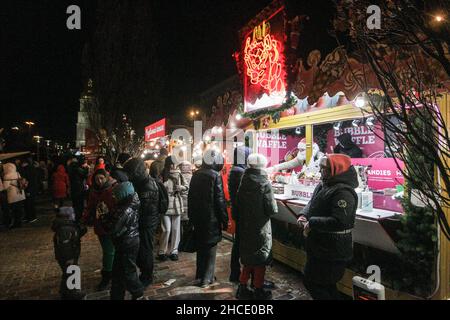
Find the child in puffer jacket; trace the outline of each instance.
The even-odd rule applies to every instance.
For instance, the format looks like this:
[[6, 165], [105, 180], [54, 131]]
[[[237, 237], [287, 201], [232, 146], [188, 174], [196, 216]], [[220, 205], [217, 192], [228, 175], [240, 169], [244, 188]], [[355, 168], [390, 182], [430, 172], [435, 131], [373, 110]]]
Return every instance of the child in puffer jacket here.
[[69, 207], [61, 207], [57, 213], [51, 228], [55, 233], [53, 238], [55, 257], [62, 270], [62, 276], [60, 286], [60, 294], [62, 300], [80, 300], [84, 298], [85, 294], [78, 289], [69, 289], [68, 286], [67, 281], [71, 274], [67, 270], [70, 265], [78, 265], [78, 261], [81, 249], [81, 237], [87, 232], [87, 228], [75, 222], [75, 216], [73, 208]]
[[133, 300], [144, 300], [144, 288], [138, 277], [136, 261], [138, 254], [140, 241], [139, 240], [139, 211], [140, 203], [139, 198], [131, 182], [123, 182], [115, 186], [112, 191], [116, 204], [112, 213], [108, 215], [110, 223], [106, 223], [105, 225], [111, 238], [115, 248], [115, 254], [112, 273], [112, 282], [110, 296], [111, 300], [124, 300], [126, 290], [130, 292]]

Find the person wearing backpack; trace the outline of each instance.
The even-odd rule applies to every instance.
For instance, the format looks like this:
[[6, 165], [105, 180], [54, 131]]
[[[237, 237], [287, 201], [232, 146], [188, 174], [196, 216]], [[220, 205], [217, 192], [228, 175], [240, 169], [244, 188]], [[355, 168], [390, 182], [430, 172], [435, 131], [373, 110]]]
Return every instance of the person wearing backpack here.
[[125, 162], [124, 169], [127, 173], [129, 179], [138, 195], [141, 205], [139, 211], [139, 227], [140, 243], [137, 264], [141, 271], [140, 280], [144, 287], [146, 287], [153, 283], [153, 279], [154, 259], [153, 255], [154, 243], [154, 237], [160, 221], [160, 215], [167, 211], [167, 195], [163, 191], [164, 186], [161, 186], [151, 175], [147, 173], [145, 164], [143, 159], [133, 158]]
[[60, 207], [54, 220], [51, 228], [54, 233], [54, 237], [53, 237], [55, 257], [62, 271], [62, 275], [60, 285], [60, 295], [62, 300], [81, 300], [86, 295], [78, 289], [69, 289], [67, 285], [67, 281], [71, 273], [67, 270], [70, 265], [77, 265], [81, 250], [81, 237], [87, 232], [87, 228], [76, 223], [73, 208], [69, 207]]
[[6, 163], [3, 167], [4, 171], [3, 182], [3, 187], [7, 194], [7, 199], [10, 215], [10, 221], [9, 228], [17, 228], [21, 227], [22, 221], [23, 216], [24, 218], [24, 205], [26, 197], [25, 193], [25, 189], [27, 184], [25, 179], [23, 179], [17, 171], [15, 164], [11, 163]]
[[162, 232], [160, 238], [160, 245], [158, 255], [158, 260], [165, 261], [168, 257], [173, 261], [178, 261], [178, 247], [180, 240], [180, 234], [181, 216], [183, 212], [183, 205], [182, 192], [188, 192], [189, 187], [181, 174], [181, 172], [175, 165], [175, 164], [170, 156], [165, 159], [165, 164], [162, 176], [164, 185], [167, 190], [169, 198], [169, 204], [167, 212], [161, 216], [161, 226]]

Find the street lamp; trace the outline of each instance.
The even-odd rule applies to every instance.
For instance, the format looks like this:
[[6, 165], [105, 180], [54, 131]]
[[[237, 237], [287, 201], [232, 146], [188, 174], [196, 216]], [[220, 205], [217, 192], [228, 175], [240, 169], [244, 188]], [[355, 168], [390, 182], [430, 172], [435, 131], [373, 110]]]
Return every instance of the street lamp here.
[[200, 111], [197, 109], [192, 109], [189, 114], [192, 120], [195, 120], [198, 115], [200, 114]]
[[36, 135], [38, 136], [33, 136], [33, 139], [35, 139], [37, 144], [37, 160], [39, 163], [40, 157], [40, 151], [39, 153], [40, 149], [39, 148], [41, 140], [43, 137]]

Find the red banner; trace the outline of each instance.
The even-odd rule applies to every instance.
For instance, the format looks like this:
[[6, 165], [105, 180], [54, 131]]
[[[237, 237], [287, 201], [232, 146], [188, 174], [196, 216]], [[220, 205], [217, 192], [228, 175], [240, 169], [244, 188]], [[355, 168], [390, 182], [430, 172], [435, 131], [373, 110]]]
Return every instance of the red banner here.
[[145, 141], [147, 142], [153, 139], [163, 137], [166, 135], [166, 120], [165, 118], [161, 120], [150, 125], [146, 127], [145, 128]]

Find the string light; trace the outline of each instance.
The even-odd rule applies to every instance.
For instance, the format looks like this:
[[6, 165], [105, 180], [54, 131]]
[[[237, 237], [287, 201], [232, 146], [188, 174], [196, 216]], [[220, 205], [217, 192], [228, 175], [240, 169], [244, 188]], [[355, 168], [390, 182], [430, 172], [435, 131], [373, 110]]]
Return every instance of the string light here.
[[352, 121], [352, 126], [354, 127], [358, 127], [361, 121], [362, 120], [356, 119]]
[[363, 108], [366, 104], [366, 100], [362, 96], [358, 96], [355, 100], [355, 106], [359, 108]]
[[341, 128], [342, 124], [342, 122], [336, 122], [333, 126], [334, 130], [339, 130]]

